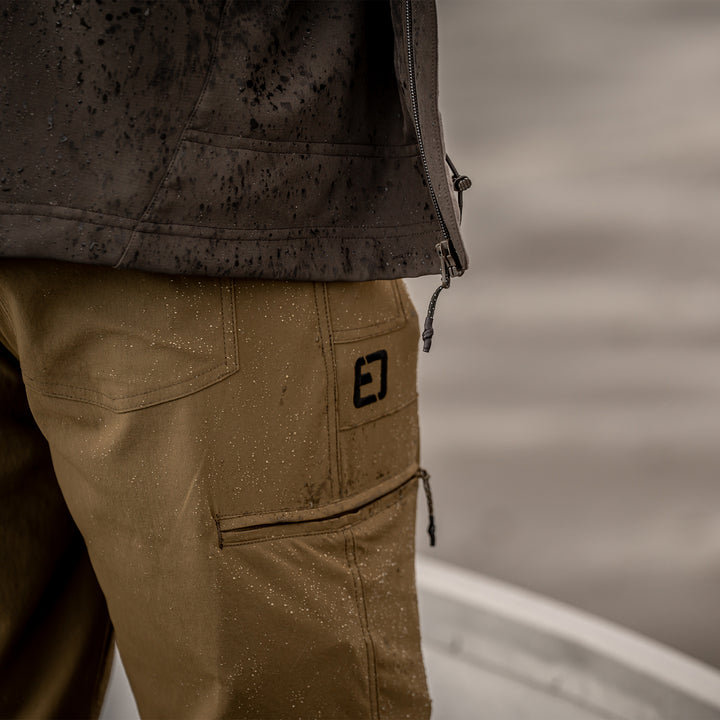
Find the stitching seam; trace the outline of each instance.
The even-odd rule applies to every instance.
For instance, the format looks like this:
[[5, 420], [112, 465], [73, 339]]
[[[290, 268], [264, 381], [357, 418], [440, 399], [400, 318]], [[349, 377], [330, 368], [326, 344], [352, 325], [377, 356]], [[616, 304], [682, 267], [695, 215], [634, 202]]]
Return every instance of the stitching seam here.
[[[367, 227], [361, 227], [341, 225], [335, 226], [317, 226], [313, 225], [290, 227], [240, 227], [168, 223], [128, 218], [126, 224], [114, 224], [103, 219], [102, 227], [110, 227], [125, 230], [132, 230], [133, 233], [166, 235], [218, 241], [236, 242], [242, 240], [268, 242], [291, 242], [296, 240], [339, 239], [377, 239], [377, 231], [381, 231], [412, 227], [417, 228], [414, 232], [393, 233], [392, 238], [416, 237], [420, 233], [435, 234], [435, 221], [425, 221], [418, 223], [395, 225], [382, 225], [372, 226], [370, 233]], [[266, 233], [286, 231], [297, 232], [304, 230], [311, 231], [309, 235], [299, 234], [293, 237], [272, 239], [265, 235], [261, 238], [226, 238], [210, 237], [162, 229], [166, 228], [187, 228], [250, 233]], [[91, 222], [99, 225], [99, 220], [76, 218], [63, 218], [56, 214], [45, 211], [7, 210], [2, 209], [0, 215], [46, 217], [67, 222]], [[103, 213], [101, 219], [107, 217], [120, 219], [123, 217]], [[96, 212], [70, 207], [65, 208], [82, 212]], [[343, 229], [359, 233], [351, 235], [344, 234]], [[425, 231], [421, 229], [428, 226], [434, 229]], [[141, 228], [140, 224], [152, 226]], [[135, 223], [135, 228], [130, 224]]]
[[365, 590], [358, 560], [358, 556], [356, 539], [351, 527], [345, 533], [346, 537], [349, 536], [352, 549], [352, 559], [359, 588], [359, 610], [362, 614], [362, 622], [367, 645], [369, 678], [370, 701], [372, 713], [375, 718], [379, 718], [379, 708], [378, 685], [376, 650], [372, 635], [370, 631], [370, 625], [367, 607]]
[[[416, 159], [419, 155], [418, 151], [401, 153], [397, 152], [358, 153], [346, 152], [333, 152], [323, 149], [289, 149], [285, 150], [269, 148], [247, 147], [254, 142], [251, 140], [245, 144], [241, 142], [236, 145], [223, 145], [189, 137], [185, 137], [180, 143], [194, 144], [212, 148], [219, 148], [249, 153], [306, 156], [310, 158], [314, 156], [345, 158], [362, 158], [370, 160], [409, 159]], [[247, 141], [246, 137], [237, 139], [241, 141]], [[334, 145], [329, 143], [326, 145]]]
[[[310, 537], [320, 535], [333, 535], [344, 532], [353, 527], [366, 521], [368, 518], [362, 515], [342, 526], [332, 529], [320, 528], [316, 530], [299, 531], [295, 533], [290, 533], [272, 537], [251, 538], [234, 540], [223, 537], [223, 546], [225, 547], [256, 544], [260, 543], [277, 541], [302, 537]], [[393, 509], [406, 497], [406, 493], [402, 492], [398, 492], [398, 497], [386, 506], [373, 513], [372, 517], [377, 517]], [[309, 521], [309, 522], [321, 524], [333, 518]]]
[[226, 374], [228, 368], [227, 364], [227, 360], [224, 360], [222, 368], [215, 367], [199, 375], [192, 376], [161, 387], [133, 394], [120, 396], [111, 396], [95, 389], [64, 383], [49, 383], [27, 375], [24, 376], [25, 382], [39, 392], [56, 397], [68, 397], [64, 395], [58, 394], [52, 392], [52, 387], [64, 388], [86, 392], [100, 397], [110, 402], [122, 400], [128, 400], [145, 397], [154, 393], [161, 393], [164, 391], [170, 391], [180, 385], [194, 381], [202, 381], [205, 377], [217, 372], [220, 379]]
[[400, 406], [368, 420], [363, 421], [352, 424], [344, 425], [338, 428], [342, 432], [358, 428], [380, 420], [384, 418], [398, 413], [415, 404], [418, 398], [417, 392], [415, 393], [412, 399]]
[[357, 143], [345, 143], [310, 140], [304, 141], [282, 141], [262, 139], [249, 138], [231, 133], [216, 131], [206, 131], [193, 129], [189, 131], [209, 136], [217, 136], [235, 138], [252, 143], [285, 144], [308, 145], [320, 145], [358, 147], [377, 148], [404, 149], [417, 148], [417, 143], [413, 143], [382, 145]]
[[331, 492], [335, 495], [333, 477], [332, 442], [330, 424], [330, 415], [329, 398], [331, 378], [322, 330], [322, 320], [320, 308], [318, 301], [318, 294], [321, 288], [321, 283], [314, 283], [314, 287], [313, 298], [315, 303], [318, 326], [317, 330], [319, 338], [321, 352], [325, 369], [324, 398], [328, 455], [328, 468]]
[[[391, 485], [389, 490], [366, 502], [361, 503], [360, 507], [376, 501], [394, 492], [417, 476], [417, 464], [415, 463], [401, 473], [379, 478], [377, 485], [380, 485], [387, 480], [394, 478], [398, 479], [397, 484]], [[297, 506], [292, 506], [274, 509], [265, 513], [250, 512], [228, 515], [221, 514], [217, 516], [218, 521], [227, 520], [240, 519], [259, 515], [271, 514], [275, 515], [281, 513], [294, 512], [298, 510]], [[335, 500], [315, 507], [314, 510], [321, 510], [329, 508], [339, 501]], [[342, 500], [350, 499], [352, 496], [348, 496]], [[317, 521], [324, 519], [320, 517]]]
[[236, 287], [235, 279], [231, 279], [228, 287], [229, 297], [230, 320], [231, 326], [228, 330], [231, 334], [232, 340], [233, 362], [231, 363], [231, 367], [236, 370], [239, 366], [239, 353], [237, 337], [237, 324], [235, 303], [236, 293], [235, 291]]
[[[368, 326], [362, 328], [337, 331], [334, 341], [334, 345], [340, 345], [354, 343], [381, 336], [385, 336], [403, 329], [407, 323], [407, 320], [401, 316], [394, 321], [396, 324], [390, 325], [390, 321], [384, 321], [384, 325]], [[377, 327], [376, 332], [369, 332], [358, 335], [357, 333], [363, 330], [372, 328]]]
[[329, 345], [329, 354], [332, 372], [331, 385], [334, 403], [335, 450], [337, 461], [337, 481], [338, 485], [337, 494], [340, 498], [343, 493], [343, 481], [342, 462], [339, 427], [340, 427], [338, 392], [338, 380], [337, 363], [333, 338], [333, 332], [330, 317], [331, 311], [327, 283], [322, 283], [322, 288], [325, 311], [325, 321], [327, 329]]
[[[400, 321], [401, 317], [397, 314], [395, 316], [387, 319], [382, 319], [365, 325], [349, 327], [350, 328], [334, 329], [334, 334], [336, 338], [339, 335], [361, 331], [361, 330], [377, 328], [388, 326], [394, 327], [394, 324]], [[335, 343], [337, 343], [337, 339], [335, 339]]]
[[363, 595], [362, 583], [357, 562], [354, 538], [351, 531], [343, 531], [346, 559], [353, 583], [355, 602], [366, 651], [368, 688], [368, 696], [371, 716], [377, 718], [376, 692], [377, 677], [373, 643], [369, 631], [367, 613]]
[[[51, 217], [63, 220], [68, 220], [68, 218], [64, 218], [57, 214], [44, 210], [45, 207], [51, 207], [60, 210], [69, 210], [83, 213], [90, 216], [97, 216], [99, 220], [109, 217], [125, 221], [124, 225], [120, 224], [113, 226], [123, 229], [131, 229], [137, 223], [137, 219], [102, 211], [97, 211], [86, 208], [80, 208], [68, 205], [49, 205], [45, 204], [40, 206], [41, 209], [34, 210], [32, 204], [26, 203], [10, 203], [0, 202], [0, 214], [9, 215], [16, 215], [46, 217]], [[87, 217], [83, 222], [97, 222], [90, 217]], [[7, 209], [19, 206], [23, 206], [23, 210], [17, 209]]]

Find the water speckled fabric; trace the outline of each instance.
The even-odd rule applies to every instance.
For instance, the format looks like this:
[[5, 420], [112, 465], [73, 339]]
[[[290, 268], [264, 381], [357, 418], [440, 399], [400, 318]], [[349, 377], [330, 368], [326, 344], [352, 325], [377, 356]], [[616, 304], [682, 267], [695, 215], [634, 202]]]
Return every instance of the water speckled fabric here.
[[[460, 269], [467, 265], [445, 172], [443, 141], [437, 108], [437, 53], [434, 3], [423, 0], [370, 2], [195, 0], [13, 0], [4, 3], [0, 28], [0, 256], [49, 258], [181, 274], [308, 280], [361, 280], [438, 273], [435, 245], [448, 235]], [[414, 117], [418, 119], [426, 158], [422, 160]]]
[[106, 673], [110, 619], [143, 719], [427, 719], [430, 708], [422, 661], [414, 573], [414, 540], [419, 442], [416, 385], [418, 320], [402, 281], [316, 283], [171, 276], [50, 261], [0, 260], [0, 718], [96, 718]]

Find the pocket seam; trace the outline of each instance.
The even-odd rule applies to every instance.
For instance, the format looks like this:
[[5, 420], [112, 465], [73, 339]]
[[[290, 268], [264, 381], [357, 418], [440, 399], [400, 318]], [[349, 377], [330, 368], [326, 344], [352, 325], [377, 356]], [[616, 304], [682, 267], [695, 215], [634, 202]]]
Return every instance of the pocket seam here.
[[[292, 519], [282, 519], [278, 516], [285, 515], [292, 516], [304, 513], [319, 516], [315, 519], [326, 519], [327, 511], [335, 506], [339, 508], [336, 514], [342, 513], [342, 508], [346, 506], [351, 509], [361, 507], [381, 497], [390, 493], [412, 477], [416, 476], [419, 470], [418, 463], [414, 463], [401, 472], [389, 477], [372, 487], [360, 492], [314, 507], [308, 508], [286, 507], [260, 513], [254, 512], [226, 514], [215, 513], [216, 521], [220, 527], [224, 521], [240, 521], [244, 518], [267, 518], [263, 525], [275, 523], [292, 522]], [[237, 530], [257, 526], [260, 522], [227, 528], [221, 531]], [[299, 522], [312, 521], [312, 517]], [[360, 501], [352, 504], [356, 500]]]
[[418, 400], [417, 391], [412, 398], [400, 406], [391, 409], [382, 414], [367, 420], [359, 421], [355, 423], [341, 426], [339, 428], [340, 432], [351, 430], [368, 425], [390, 416], [398, 413], [414, 405]]
[[398, 290], [397, 281], [393, 281], [392, 286], [393, 296], [395, 304], [393, 316], [389, 319], [382, 320], [358, 327], [353, 327], [336, 330], [333, 327], [333, 344], [347, 344], [391, 333], [399, 330], [404, 327], [408, 320], [407, 315]]
[[[221, 550], [226, 547], [255, 544], [302, 537], [343, 533], [362, 523], [371, 517], [375, 517], [389, 511], [402, 501], [405, 496], [405, 489], [418, 478], [416, 473], [404, 479], [401, 484], [390, 491], [360, 506], [337, 515], [297, 522], [298, 526], [312, 524], [318, 528], [294, 532], [271, 534], [259, 537], [255, 536], [261, 531], [267, 531], [271, 533], [273, 528], [288, 527], [293, 522], [284, 522], [259, 526], [250, 526], [234, 530], [221, 530], [219, 523], [220, 518], [215, 518], [220, 547]], [[226, 536], [233, 532], [239, 533], [241, 537], [233, 539]], [[243, 539], [242, 535], [254, 533], [254, 536]], [[375, 505], [381, 505], [373, 513], [372, 509]], [[325, 526], [335, 524], [330, 528]]]
[[248, 513], [227, 515], [215, 514], [214, 519], [218, 533], [221, 538], [228, 533], [240, 533], [273, 526], [324, 522], [357, 512], [390, 495], [418, 476], [419, 468], [418, 463], [414, 463], [404, 470], [361, 492], [316, 507], [306, 508], [289, 508], [261, 513]]

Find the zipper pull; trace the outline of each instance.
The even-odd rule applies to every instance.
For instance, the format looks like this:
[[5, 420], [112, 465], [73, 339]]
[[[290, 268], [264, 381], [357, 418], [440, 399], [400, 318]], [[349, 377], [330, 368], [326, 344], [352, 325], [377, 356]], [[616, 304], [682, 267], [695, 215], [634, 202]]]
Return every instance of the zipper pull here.
[[435, 546], [436, 542], [432, 495], [429, 482], [430, 476], [428, 472], [421, 467], [418, 471], [418, 476], [422, 481], [428, 508], [429, 522], [427, 530], [429, 537], [430, 546]]
[[433, 324], [434, 315], [438, 298], [441, 291], [450, 287], [450, 277], [458, 274], [456, 266], [449, 249], [449, 242], [446, 240], [436, 245], [436, 251], [440, 259], [441, 267], [441, 284], [434, 292], [429, 303], [422, 334], [423, 344], [423, 352], [428, 353], [430, 350], [434, 333]]
[[458, 195], [458, 204], [461, 218], [462, 220], [463, 206], [463, 192], [469, 189], [472, 185], [472, 181], [468, 176], [460, 174], [448, 154], [446, 154], [446, 160], [452, 172], [453, 187]]

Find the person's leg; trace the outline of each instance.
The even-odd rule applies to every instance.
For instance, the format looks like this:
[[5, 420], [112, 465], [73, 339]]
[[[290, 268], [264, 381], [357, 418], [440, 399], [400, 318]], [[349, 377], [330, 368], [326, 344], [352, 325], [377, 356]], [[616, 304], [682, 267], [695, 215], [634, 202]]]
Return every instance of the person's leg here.
[[9, 348], [10, 327], [0, 310], [0, 718], [71, 718], [98, 717], [111, 659], [111, 629], [105, 602], [90, 564], [83, 540], [67, 510], [54, 475], [47, 444], [30, 414], [18, 362]]
[[349, 718], [428, 717], [429, 707], [421, 656], [414, 582], [414, 522], [418, 444], [415, 376], [417, 321], [401, 282], [323, 284], [185, 279], [52, 263], [25, 262], [11, 269], [16, 289], [10, 308], [25, 331], [17, 343], [33, 414], [49, 442], [55, 469], [69, 508], [86, 541], [115, 626], [118, 643], [141, 714], [148, 717]]

